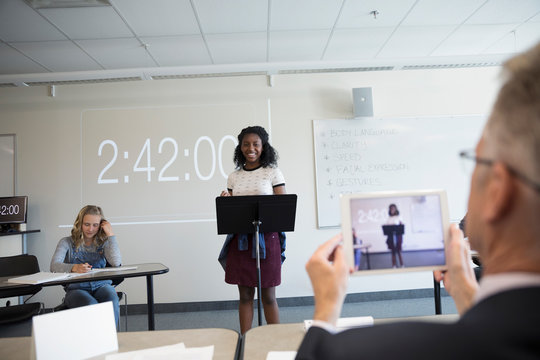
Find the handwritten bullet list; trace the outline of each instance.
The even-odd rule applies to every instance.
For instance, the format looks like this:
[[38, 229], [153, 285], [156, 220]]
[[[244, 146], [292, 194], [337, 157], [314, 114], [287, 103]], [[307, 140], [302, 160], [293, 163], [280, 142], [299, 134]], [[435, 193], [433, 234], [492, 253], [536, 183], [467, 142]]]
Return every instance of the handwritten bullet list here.
[[333, 199], [339, 193], [362, 191], [366, 186], [373, 187], [379, 187], [385, 184], [384, 177], [393, 173], [407, 171], [409, 170], [409, 165], [402, 162], [394, 162], [390, 159], [381, 163], [379, 154], [373, 155], [373, 144], [379, 144], [379, 138], [383, 137], [391, 142], [391, 137], [399, 134], [398, 130], [393, 128], [384, 129], [366, 128], [331, 128], [318, 132], [319, 138], [324, 139], [320, 144], [321, 148], [317, 161], [325, 170], [326, 178], [323, 182], [328, 189], [328, 198]]

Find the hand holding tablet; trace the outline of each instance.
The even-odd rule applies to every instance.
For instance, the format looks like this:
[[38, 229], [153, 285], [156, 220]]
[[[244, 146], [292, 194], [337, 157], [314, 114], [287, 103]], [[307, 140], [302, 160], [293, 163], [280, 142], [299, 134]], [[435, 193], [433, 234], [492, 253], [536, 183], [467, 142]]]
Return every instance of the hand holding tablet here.
[[421, 190], [417, 191], [382, 192], [341, 195], [343, 245], [347, 262], [354, 270], [355, 275], [382, 272], [436, 270], [445, 269], [445, 244], [449, 229], [449, 220], [446, 193], [442, 190]]

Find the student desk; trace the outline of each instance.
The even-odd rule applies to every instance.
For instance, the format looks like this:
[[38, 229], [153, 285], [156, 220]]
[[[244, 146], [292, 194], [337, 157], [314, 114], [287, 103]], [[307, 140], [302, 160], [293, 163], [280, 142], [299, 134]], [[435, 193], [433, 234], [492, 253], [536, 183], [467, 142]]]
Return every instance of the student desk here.
[[[152, 331], [130, 332], [117, 333], [118, 338], [119, 352], [124, 352], [144, 349], [154, 347], [176, 344], [182, 342], [188, 347], [198, 347], [214, 345], [214, 355], [213, 359], [220, 360], [233, 360], [237, 358], [237, 350], [239, 342], [239, 334], [235, 331], [228, 329], [209, 328], [211, 329], [204, 329], [168, 330]], [[31, 358], [30, 350], [32, 337], [13, 337], [11, 338], [0, 338], [0, 359], [21, 360], [26, 360]], [[104, 359], [105, 355], [92, 358], [93, 359]]]
[[[257, 327], [251, 329], [245, 334], [239, 359], [252, 360], [265, 360], [269, 351], [297, 351], [303, 339], [305, 332], [303, 323], [292, 323], [290, 324], [276, 324]], [[397, 318], [377, 319], [374, 320], [375, 325], [392, 322], [403, 321], [441, 321], [448, 322], [457, 321], [459, 315], [432, 315], [426, 316]]]
[[[45, 282], [40, 284], [42, 286], [55, 286], [88, 281], [113, 279], [136, 277], [146, 276], [147, 292], [148, 324], [148, 330], [155, 330], [154, 304], [153, 283], [153, 276], [169, 272], [169, 268], [159, 263], [144, 263], [142, 264], [123, 265], [126, 266], [136, 266], [137, 268], [132, 270], [114, 271], [108, 271], [79, 276], [75, 278], [56, 281]], [[9, 283], [8, 279], [17, 276], [10, 276], [8, 277], [0, 277], [0, 289], [5, 288], [24, 288], [32, 285]]]

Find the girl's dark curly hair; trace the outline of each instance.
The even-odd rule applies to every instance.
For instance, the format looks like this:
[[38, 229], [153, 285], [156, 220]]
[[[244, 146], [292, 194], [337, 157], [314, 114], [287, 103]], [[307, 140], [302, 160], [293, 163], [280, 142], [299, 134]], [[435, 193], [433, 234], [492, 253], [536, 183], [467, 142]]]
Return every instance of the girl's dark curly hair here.
[[241, 150], [241, 146], [244, 136], [248, 134], [255, 134], [259, 136], [262, 142], [262, 150], [261, 155], [259, 160], [262, 167], [266, 167], [270, 166], [272, 167], [277, 166], [278, 155], [276, 150], [272, 147], [268, 141], [269, 135], [263, 127], [259, 126], [251, 126], [243, 129], [238, 136], [238, 144], [235, 149], [234, 156], [234, 162], [237, 169], [241, 169], [245, 163], [246, 159]]
[[[391, 204], [390, 203], [388, 212], [389, 216], [397, 215], [401, 214], [400, 213], [396, 205], [395, 204]], [[395, 210], [396, 211], [394, 215], [393, 213], [392, 215], [391, 210], [393, 206]]]

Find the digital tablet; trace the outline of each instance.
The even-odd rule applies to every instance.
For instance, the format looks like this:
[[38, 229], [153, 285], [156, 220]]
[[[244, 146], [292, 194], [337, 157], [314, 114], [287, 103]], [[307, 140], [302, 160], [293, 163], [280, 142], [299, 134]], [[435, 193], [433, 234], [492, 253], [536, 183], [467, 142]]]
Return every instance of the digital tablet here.
[[354, 275], [371, 274], [378, 272], [394, 272], [445, 269], [445, 254], [444, 245], [449, 233], [449, 218], [446, 192], [442, 190], [415, 190], [417, 191], [378, 192], [341, 195], [342, 229], [344, 248], [348, 264], [354, 269]]

